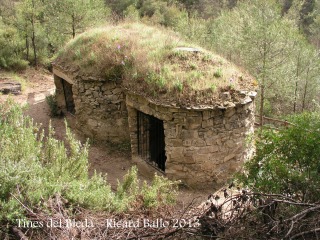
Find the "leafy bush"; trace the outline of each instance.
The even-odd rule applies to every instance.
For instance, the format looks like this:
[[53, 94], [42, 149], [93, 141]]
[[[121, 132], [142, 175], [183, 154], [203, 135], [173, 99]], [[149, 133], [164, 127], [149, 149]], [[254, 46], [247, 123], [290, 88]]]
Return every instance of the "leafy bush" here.
[[[145, 197], [147, 186], [140, 190], [136, 167], [132, 168], [118, 187], [117, 191], [113, 192], [103, 176], [95, 173], [90, 179], [88, 175], [88, 143], [82, 144], [76, 140], [68, 127], [66, 127], [66, 137], [64, 141], [55, 140], [53, 128], [49, 125], [49, 133], [46, 137], [33, 122], [32, 118], [23, 116], [21, 107], [10, 100], [0, 106], [0, 217], [0, 221], [17, 219], [25, 217], [25, 209], [22, 204], [30, 208], [45, 209], [47, 201], [55, 196], [60, 196], [67, 201], [70, 207], [77, 206], [98, 210], [117, 211], [123, 211], [140, 201], [139, 195], [144, 199], [150, 199], [149, 195]], [[155, 191], [159, 194], [153, 202], [152, 206], [170, 203], [165, 199], [173, 199], [175, 194], [175, 184], [165, 179], [156, 178], [158, 183], [148, 187], [149, 191]], [[164, 188], [164, 192], [158, 191]]]
[[1, 45], [0, 52], [0, 68], [10, 69], [17, 70], [24, 70], [28, 66], [28, 62], [24, 60], [22, 55], [23, 51], [23, 42], [20, 38], [18, 32], [15, 28], [7, 26], [2, 22], [0, 17], [0, 47]]
[[284, 127], [278, 130], [264, 130], [261, 135], [257, 140], [256, 145], [256, 154], [252, 160], [245, 165], [245, 173], [239, 175], [238, 179], [246, 185], [255, 190], [270, 193], [276, 193], [287, 194], [292, 197], [296, 197], [303, 201], [318, 201], [320, 196], [320, 141], [320, 113], [304, 113], [288, 119], [294, 124], [288, 127]]
[[50, 110], [50, 115], [53, 117], [60, 116], [61, 114], [61, 112], [57, 103], [56, 96], [56, 94], [54, 94], [46, 96], [46, 101], [49, 106]]
[[155, 207], [159, 205], [160, 204], [157, 203], [162, 202], [166, 204], [173, 204], [175, 201], [175, 196], [177, 192], [178, 182], [173, 182], [161, 176], [155, 175], [155, 176], [150, 186], [145, 181], [142, 189], [142, 193], [145, 207]]

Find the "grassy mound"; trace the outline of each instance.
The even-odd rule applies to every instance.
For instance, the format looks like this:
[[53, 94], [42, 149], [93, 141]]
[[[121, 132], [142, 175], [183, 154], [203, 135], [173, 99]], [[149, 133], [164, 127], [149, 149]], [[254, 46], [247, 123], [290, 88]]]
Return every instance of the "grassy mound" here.
[[82, 34], [67, 44], [59, 53], [53, 64], [65, 71], [87, 78], [116, 81], [122, 81], [124, 87], [147, 97], [157, 100], [172, 102], [172, 100], [189, 105], [193, 103], [211, 104], [215, 103], [220, 91], [233, 90], [251, 90], [255, 84], [252, 77], [221, 57], [192, 44], [187, 43], [176, 34], [168, 30], [137, 24], [124, 24], [117, 26], [109, 26], [92, 30]]

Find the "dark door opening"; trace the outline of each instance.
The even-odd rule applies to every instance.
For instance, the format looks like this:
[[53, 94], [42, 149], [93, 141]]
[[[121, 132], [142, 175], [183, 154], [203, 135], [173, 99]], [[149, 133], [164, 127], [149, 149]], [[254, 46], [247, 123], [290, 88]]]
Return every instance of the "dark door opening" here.
[[165, 149], [165, 143], [164, 128], [163, 121], [152, 116], [143, 113], [138, 111], [137, 120], [137, 125], [138, 130], [137, 134], [138, 140], [138, 154], [145, 160], [149, 163], [161, 170], [165, 172], [165, 164], [166, 160]]
[[63, 87], [64, 94], [65, 98], [66, 107], [67, 111], [73, 114], [75, 114], [75, 106], [73, 96], [72, 88], [72, 84], [71, 84], [66, 81], [62, 79], [61, 80]]

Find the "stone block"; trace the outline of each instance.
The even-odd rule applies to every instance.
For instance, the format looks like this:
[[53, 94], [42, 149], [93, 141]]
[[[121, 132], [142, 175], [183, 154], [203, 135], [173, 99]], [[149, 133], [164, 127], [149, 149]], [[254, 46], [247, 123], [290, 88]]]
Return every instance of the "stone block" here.
[[225, 113], [224, 116], [227, 118], [229, 118], [235, 114], [236, 112], [235, 108], [228, 108]]
[[206, 146], [206, 142], [204, 140], [197, 138], [199, 139], [192, 140], [192, 146], [198, 147], [202, 147]]
[[209, 156], [209, 160], [217, 165], [223, 163], [223, 158], [224, 154], [220, 152], [215, 152], [217, 153], [212, 154]]
[[198, 136], [198, 131], [194, 130], [190, 130], [182, 129], [181, 132], [181, 138], [184, 140], [197, 138]]
[[183, 163], [188, 164], [192, 164], [196, 163], [196, 162], [193, 156], [185, 156], [182, 160]]
[[209, 120], [207, 119], [211, 118], [211, 111], [203, 111], [202, 114], [202, 119], [205, 120]]
[[202, 113], [197, 111], [191, 111], [193, 110], [185, 112], [187, 113], [187, 116], [192, 117], [198, 117], [202, 119]]
[[233, 140], [227, 140], [224, 144], [230, 148], [232, 148], [236, 147], [236, 145]]
[[167, 139], [168, 146], [169, 145], [171, 145], [173, 147], [182, 147], [183, 143], [184, 142], [180, 139]]
[[116, 86], [116, 84], [112, 82], [106, 82], [101, 86], [101, 90], [104, 91], [106, 91], [114, 89]]
[[115, 104], [108, 104], [107, 109], [107, 111], [115, 112], [113, 111], [118, 110], [118, 106]]
[[100, 104], [104, 104], [105, 103], [104, 99], [99, 98], [98, 100], [97, 98], [97, 102]]
[[167, 174], [169, 172], [173, 172], [173, 171], [177, 173], [181, 172], [185, 172], [186, 170], [183, 164], [176, 164], [170, 163], [172, 164], [167, 164], [166, 166], [166, 170]]
[[188, 129], [197, 129], [201, 127], [202, 119], [201, 117], [190, 117], [186, 118], [186, 125]]
[[237, 156], [233, 153], [231, 154], [230, 154], [225, 157], [224, 158], [223, 162], [225, 162], [229, 161]]
[[173, 119], [174, 123], [179, 124], [185, 124], [186, 120], [185, 122], [185, 117], [174, 117]]
[[93, 95], [95, 98], [99, 98], [99, 92], [95, 91], [93, 91]]
[[207, 154], [216, 152], [220, 149], [219, 148], [218, 146], [208, 146], [206, 147], [201, 147], [198, 151], [199, 154]]
[[123, 92], [124, 91], [120, 88], [116, 88], [112, 90], [113, 95], [114, 94], [118, 94]]
[[187, 113], [183, 112], [174, 112], [173, 115], [174, 118], [179, 118], [188, 116], [187, 115]]
[[216, 126], [216, 129], [219, 125], [223, 124], [223, 118], [221, 117], [217, 117], [213, 119], [213, 124], [215, 128]]
[[183, 146], [184, 146], [188, 147], [192, 145], [192, 140], [190, 139], [186, 140], [183, 141]]
[[209, 159], [209, 154], [198, 154], [194, 155], [194, 158], [197, 163], [204, 162], [208, 161]]
[[170, 157], [172, 159], [182, 159], [184, 155], [183, 152], [184, 148], [182, 147], [174, 147], [176, 148], [171, 148]]
[[185, 156], [192, 156], [193, 154], [198, 152], [199, 148], [200, 147], [191, 146], [190, 147], [186, 147], [185, 150]]
[[213, 168], [214, 169], [216, 166], [217, 165], [213, 162], [209, 160], [206, 161], [201, 164], [202, 171], [207, 172], [211, 172]]
[[94, 128], [98, 126], [98, 121], [94, 119], [89, 119], [88, 118], [87, 123], [90, 128]]
[[176, 130], [174, 129], [165, 129], [164, 132], [166, 138], [176, 138], [177, 137]]
[[213, 119], [209, 119], [207, 120], [203, 120], [202, 123], [202, 128], [206, 128], [214, 126], [213, 125]]
[[234, 161], [230, 161], [230, 164], [228, 166], [228, 171], [229, 173], [233, 173], [237, 171], [238, 169], [239, 171], [240, 165], [242, 163]]
[[211, 146], [211, 145], [215, 144], [215, 140], [211, 138], [205, 138], [204, 140], [207, 146]]
[[159, 119], [166, 121], [171, 121], [172, 119], [172, 115], [170, 114], [163, 114], [156, 112], [154, 116], [158, 118]]

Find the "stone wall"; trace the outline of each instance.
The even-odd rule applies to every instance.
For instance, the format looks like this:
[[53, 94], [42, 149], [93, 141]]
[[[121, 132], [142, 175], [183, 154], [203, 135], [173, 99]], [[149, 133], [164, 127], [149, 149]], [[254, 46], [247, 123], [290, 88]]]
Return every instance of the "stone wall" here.
[[166, 164], [165, 175], [170, 178], [180, 180], [191, 187], [210, 188], [214, 189], [218, 188], [230, 178], [233, 173], [240, 168], [253, 149], [252, 144], [249, 140], [253, 133], [254, 117], [254, 101], [248, 95], [244, 94], [242, 103], [233, 104], [227, 92], [220, 97], [225, 101], [224, 107], [197, 109], [186, 109], [170, 106], [158, 105], [153, 103], [141, 96], [128, 92], [124, 93], [119, 82], [107, 81], [67, 75], [55, 70], [56, 93], [59, 105], [64, 108], [64, 96], [61, 82], [65, 78], [72, 86], [77, 124], [77, 128], [88, 136], [98, 140], [107, 140], [115, 142], [119, 142], [131, 140], [132, 160], [139, 165], [139, 171], [152, 176], [155, 170], [138, 156], [137, 121], [137, 110], [163, 120], [165, 138]]
[[[119, 83], [112, 81], [91, 80], [74, 78], [67, 76], [72, 79], [72, 88], [75, 106], [76, 125], [79, 130], [89, 137], [97, 140], [117, 142], [129, 141], [128, 126], [128, 117], [125, 100], [125, 96]], [[58, 103], [63, 108], [65, 109], [65, 104], [62, 85], [59, 81], [59, 76], [55, 75], [56, 92]], [[54, 74], [59, 74], [56, 70]]]
[[139, 170], [145, 173], [153, 173], [150, 169], [138, 155], [137, 148], [137, 110], [153, 116], [164, 121], [165, 141], [165, 149], [167, 158], [165, 174], [172, 179], [178, 179], [192, 187], [217, 188], [221, 186], [235, 171], [239, 169], [252, 150], [252, 145], [249, 140], [253, 132], [254, 116], [254, 104], [252, 100], [247, 98], [245, 102], [225, 109], [182, 109], [169, 106], [160, 106], [150, 102], [140, 96], [127, 93], [126, 100], [128, 112], [132, 152], [132, 158], [139, 166]]

